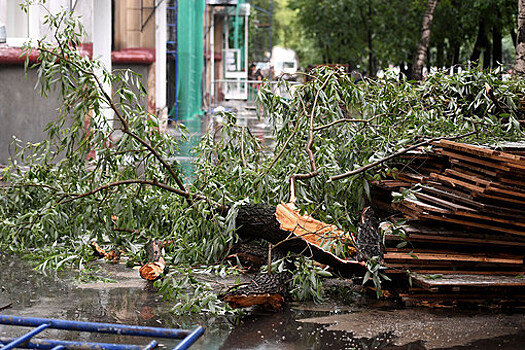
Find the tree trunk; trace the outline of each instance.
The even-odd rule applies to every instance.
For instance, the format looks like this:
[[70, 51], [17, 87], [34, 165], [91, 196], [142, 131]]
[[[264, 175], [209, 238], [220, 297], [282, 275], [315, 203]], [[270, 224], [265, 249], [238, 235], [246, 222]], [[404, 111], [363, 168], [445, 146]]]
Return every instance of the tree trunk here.
[[354, 260], [344, 260], [321, 248], [280, 228], [280, 224], [275, 215], [277, 207], [262, 205], [246, 204], [239, 208], [236, 220], [237, 232], [242, 239], [263, 239], [284, 250], [307, 256], [320, 263], [328, 265], [341, 274], [345, 276], [350, 276], [357, 273], [362, 275], [366, 270], [364, 264]]
[[440, 40], [437, 45], [436, 61], [436, 65], [438, 68], [442, 68], [444, 65], [444, 41], [442, 40]]
[[[501, 24], [497, 23], [493, 25], [492, 32], [492, 67], [496, 67], [500, 64], [502, 63], [502, 37]], [[498, 11], [498, 15], [500, 15], [500, 12]]]
[[477, 37], [471, 57], [470, 56], [471, 61], [478, 61], [483, 53], [483, 68], [487, 68], [490, 67], [490, 44], [487, 31], [487, 22], [485, 18], [486, 17], [482, 17], [479, 24]]
[[429, 46], [434, 12], [439, 0], [428, 0], [422, 23], [420, 39], [417, 47], [415, 63], [413, 67], [413, 75], [414, 79], [418, 80], [422, 80], [422, 70], [425, 64], [426, 58], [426, 54]]
[[483, 68], [486, 69], [490, 68], [491, 66], [491, 44], [487, 36], [486, 39], [485, 46], [484, 44], [485, 49], [483, 52]]
[[525, 74], [525, 0], [518, 0], [518, 26], [516, 42], [516, 53], [515, 72], [518, 74]]
[[459, 64], [460, 57], [461, 43], [457, 41], [455, 41], [452, 46], [453, 50], [453, 53], [451, 61], [452, 62], [451, 65], [452, 66]]
[[366, 15], [363, 10], [363, 6], [359, 7], [360, 15], [362, 21], [363, 27], [366, 33], [367, 40], [368, 56], [368, 76], [375, 76], [376, 72], [376, 68], [374, 51], [373, 40], [373, 35], [371, 27], [371, 23], [373, 14], [373, 10], [370, 1], [368, 1], [367, 11]]
[[470, 58], [471, 61], [478, 61], [482, 53], [483, 37], [485, 34], [485, 21], [483, 17], [480, 21], [478, 28], [478, 32], [475, 44], [472, 52]]

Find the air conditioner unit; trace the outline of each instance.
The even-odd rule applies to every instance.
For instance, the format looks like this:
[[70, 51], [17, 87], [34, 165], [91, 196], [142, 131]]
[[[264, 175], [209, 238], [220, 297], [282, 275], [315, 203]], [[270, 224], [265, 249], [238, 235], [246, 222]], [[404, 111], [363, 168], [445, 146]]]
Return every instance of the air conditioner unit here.
[[236, 5], [238, 4], [238, 0], [206, 0], [206, 3], [209, 5], [215, 6], [216, 5]]

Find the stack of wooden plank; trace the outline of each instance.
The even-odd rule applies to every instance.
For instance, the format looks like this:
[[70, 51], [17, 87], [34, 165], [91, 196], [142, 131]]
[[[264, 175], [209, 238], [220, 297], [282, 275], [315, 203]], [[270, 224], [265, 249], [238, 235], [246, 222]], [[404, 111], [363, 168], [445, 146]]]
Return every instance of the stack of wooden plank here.
[[525, 300], [525, 279], [520, 278], [525, 275], [525, 154], [521, 145], [514, 145], [506, 151], [442, 140], [428, 152], [412, 152], [403, 156], [405, 163], [400, 163], [392, 178], [374, 183], [373, 203], [377, 209], [390, 214], [400, 213], [406, 222], [400, 230], [396, 230], [386, 236], [385, 264], [391, 273], [402, 273], [411, 272], [412, 287], [405, 293], [400, 294], [405, 301], [413, 303], [424, 303], [431, 299], [478, 300], [477, 296], [484, 296], [486, 300], [494, 296]]

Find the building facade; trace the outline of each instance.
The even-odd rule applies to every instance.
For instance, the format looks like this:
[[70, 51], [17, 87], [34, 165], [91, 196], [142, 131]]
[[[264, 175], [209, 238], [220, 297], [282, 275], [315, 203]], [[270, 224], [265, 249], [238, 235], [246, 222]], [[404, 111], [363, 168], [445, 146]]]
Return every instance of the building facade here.
[[45, 3], [45, 8], [39, 5], [31, 5], [27, 14], [20, 9], [20, 0], [0, 0], [0, 27], [4, 28], [5, 40], [0, 39], [0, 121], [3, 125], [0, 129], [0, 164], [6, 164], [10, 155], [13, 137], [29, 142], [38, 142], [44, 138], [43, 130], [48, 123], [56, 118], [60, 102], [56, 96], [42, 98], [35, 89], [37, 82], [37, 72], [33, 70], [25, 73], [21, 47], [29, 39], [53, 38], [52, 34], [44, 24], [44, 17], [47, 12], [55, 13], [64, 9], [73, 11], [80, 19], [87, 32], [82, 48], [83, 54], [99, 59], [108, 70], [129, 68], [142, 75], [142, 82], [148, 93], [145, 107], [166, 122], [168, 109], [166, 95], [166, 2], [161, 0], [52, 0]]

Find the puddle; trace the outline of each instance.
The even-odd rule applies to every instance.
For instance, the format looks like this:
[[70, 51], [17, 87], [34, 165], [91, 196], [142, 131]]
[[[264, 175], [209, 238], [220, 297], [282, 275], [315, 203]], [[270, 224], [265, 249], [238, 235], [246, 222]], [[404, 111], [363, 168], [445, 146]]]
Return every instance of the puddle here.
[[[140, 279], [136, 270], [128, 269], [123, 265], [102, 265], [116, 283], [88, 283], [79, 285], [66, 278], [59, 279], [55, 274], [46, 276], [30, 269], [28, 265], [14, 258], [0, 254], [0, 307], [12, 302], [11, 307], [0, 312], [12, 315], [68, 319], [81, 321], [112, 322], [138, 325], [183, 328], [192, 328], [199, 323], [207, 329], [204, 335], [191, 349], [417, 349], [520, 349], [525, 342], [525, 314], [522, 309], [514, 313], [474, 312], [463, 312], [451, 310], [401, 309], [394, 310], [356, 304], [346, 305], [336, 305], [333, 301], [320, 305], [291, 303], [282, 313], [270, 314], [257, 312], [241, 318], [201, 316], [175, 316], [169, 312], [172, 303], [161, 301], [160, 296], [153, 292], [146, 282]], [[85, 333], [48, 330], [41, 337], [74, 340], [146, 344], [148, 340], [112, 335], [96, 335]], [[19, 327], [0, 326], [0, 337], [13, 337], [28, 331]], [[162, 340], [163, 347], [172, 348], [177, 341]]]

